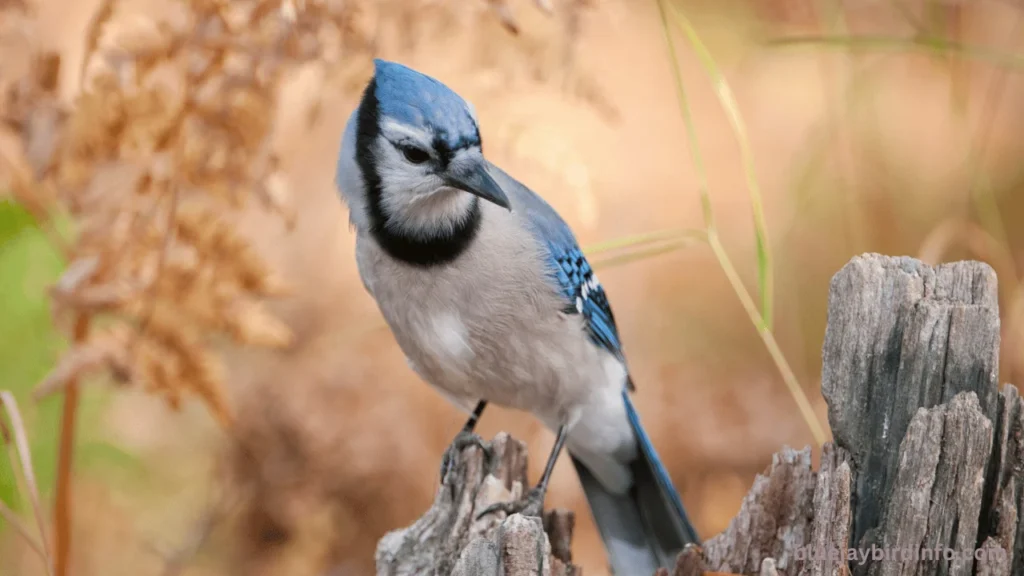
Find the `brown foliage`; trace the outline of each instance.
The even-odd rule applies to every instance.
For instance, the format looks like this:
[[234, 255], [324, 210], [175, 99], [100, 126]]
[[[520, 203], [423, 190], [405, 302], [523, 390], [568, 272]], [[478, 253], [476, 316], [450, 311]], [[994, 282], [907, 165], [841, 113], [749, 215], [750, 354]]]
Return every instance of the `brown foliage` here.
[[[347, 18], [329, 2], [191, 0], [161, 4], [162, 13], [132, 20], [118, 18], [114, 2], [104, 2], [87, 33], [80, 90], [69, 107], [57, 95], [60, 58], [54, 54], [26, 50], [22, 77], [3, 81], [0, 114], [3, 120], [0, 172], [12, 194], [41, 220], [61, 208], [72, 218], [75, 240], [65, 248], [69, 266], [52, 291], [57, 317], [108, 318], [68, 352], [39, 388], [38, 394], [52, 393], [86, 371], [105, 368], [119, 381], [141, 383], [177, 406], [183, 394], [198, 395], [223, 422], [230, 414], [221, 387], [222, 367], [212, 348], [215, 337], [226, 336], [239, 343], [282, 348], [292, 341], [289, 329], [262, 308], [261, 299], [282, 294], [285, 286], [234, 228], [230, 217], [254, 196], [289, 220], [287, 186], [270, 145], [277, 85], [290, 66], [330, 56]], [[23, 25], [31, 25], [31, 13], [21, 5], [6, 9]], [[7, 34], [24, 30], [11, 26]]]

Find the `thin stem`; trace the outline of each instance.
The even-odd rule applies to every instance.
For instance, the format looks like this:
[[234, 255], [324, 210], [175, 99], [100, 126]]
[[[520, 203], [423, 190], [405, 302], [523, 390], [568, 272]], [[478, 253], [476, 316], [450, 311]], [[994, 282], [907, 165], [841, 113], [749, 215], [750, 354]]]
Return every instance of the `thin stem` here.
[[[72, 517], [72, 489], [71, 482], [77, 412], [79, 400], [79, 384], [74, 377], [66, 386], [62, 415], [56, 485], [55, 508], [56, 553], [55, 560], [56, 576], [67, 576], [71, 547]], [[89, 317], [80, 313], [75, 320], [73, 340], [76, 344], [84, 341], [88, 333], [89, 325]]]
[[762, 319], [753, 300], [744, 287], [740, 278], [719, 239], [717, 233], [709, 236], [709, 243], [719, 260], [721, 266], [752, 322], [756, 328], [779, 371], [787, 388], [797, 404], [802, 416], [808, 425], [816, 442], [820, 445], [827, 441], [827, 435], [820, 423], [808, 399], [767, 324]]
[[[26, 492], [32, 507], [41, 538], [41, 546], [45, 559], [47, 574], [53, 574], [53, 569], [50, 559], [50, 547], [36, 480], [25, 425], [13, 395], [8, 391], [0, 391], [0, 407], [4, 408], [9, 418], [11, 431], [19, 462]], [[14, 464], [12, 460], [12, 468]]]
[[701, 240], [706, 240], [706, 234], [704, 230], [696, 229], [666, 229], [617, 238], [588, 246], [584, 248], [584, 252], [590, 257], [606, 252], [620, 250], [653, 243], [686, 238]]
[[752, 298], [744, 286], [732, 262], [720, 241], [710, 200], [709, 188], [695, 128], [685, 89], [666, 11], [663, 0], [655, 0], [659, 10], [663, 31], [667, 44], [681, 112], [686, 126], [691, 156], [697, 172], [698, 186], [707, 234], [707, 240], [722, 269], [763, 341], [817, 443], [822, 444], [827, 440], [827, 436], [812, 409], [811, 405]]
[[694, 239], [682, 239], [674, 242], [667, 242], [656, 246], [639, 249], [623, 254], [619, 254], [601, 258], [595, 258], [590, 261], [594, 269], [604, 269], [637, 261], [668, 253], [685, 248], [700, 240]]
[[758, 287], [761, 294], [761, 306], [760, 313], [766, 325], [770, 328], [773, 322], [774, 283], [773, 272], [773, 259], [760, 188], [755, 169], [755, 164], [745, 125], [733, 92], [710, 52], [689, 20], [680, 8], [673, 4], [672, 9], [675, 16], [675, 21], [686, 35], [714, 86], [717, 95], [731, 125], [738, 144], [752, 209], [758, 264]]
[[809, 36], [776, 37], [766, 41], [765, 45], [782, 47], [805, 45], [876, 51], [894, 50], [904, 51], [913, 49], [926, 52], [955, 53], [964, 58], [985, 61], [1011, 69], [1024, 69], [1024, 55], [1002, 52], [992, 48], [955, 42], [942, 38], [920, 36], [909, 38], [863, 35], [853, 36]]
[[[12, 473], [15, 478], [15, 486], [20, 499], [16, 504], [20, 506], [32, 505], [29, 498], [30, 493], [23, 474]], [[7, 438], [4, 439], [8, 441], [7, 451], [8, 453], [8, 459], [12, 464], [19, 461], [18, 448]], [[1, 433], [5, 430], [0, 430]]]
[[32, 534], [27, 525], [2, 501], [0, 501], [0, 517], [11, 526], [42, 559], [48, 566], [49, 560], [46, 552], [40, 543]]

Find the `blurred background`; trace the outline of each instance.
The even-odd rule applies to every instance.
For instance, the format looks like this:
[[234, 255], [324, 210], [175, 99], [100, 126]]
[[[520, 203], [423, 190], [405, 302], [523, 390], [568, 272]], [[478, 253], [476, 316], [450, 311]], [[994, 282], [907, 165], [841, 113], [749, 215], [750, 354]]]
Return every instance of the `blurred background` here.
[[[444, 81], [476, 106], [489, 158], [545, 197], [573, 227], [583, 247], [592, 249], [630, 357], [639, 412], [704, 538], [724, 530], [754, 478], [782, 446], [818, 445], [714, 251], [694, 232], [707, 229], [700, 202], [703, 173], [721, 244], [762, 314], [763, 271], [771, 267], [771, 331], [819, 421], [827, 422], [819, 388], [829, 280], [851, 257], [866, 252], [916, 256], [932, 263], [969, 258], [988, 261], [999, 273], [1003, 322], [1001, 381], [1020, 380], [1024, 366], [1022, 327], [1024, 244], [1024, 81], [1024, 12], [1011, 1], [671, 0], [663, 14], [654, 0], [352, 0], [271, 3], [285, 22], [312, 4], [326, 4], [333, 24], [314, 32], [316, 55], [298, 63], [284, 60], [271, 96], [251, 122], [275, 157], [271, 202], [249, 202], [222, 215], [290, 289], [267, 306], [292, 335], [276, 349], [212, 342], [225, 366], [216, 403], [200, 395], [168, 396], [100, 372], [86, 380], [77, 416], [71, 562], [74, 575], [372, 574], [375, 543], [385, 532], [411, 523], [429, 507], [437, 487], [440, 456], [465, 417], [414, 376], [357, 276], [352, 232], [332, 182], [340, 135], [378, 56], [399, 61]], [[60, 396], [32, 397], [68, 347], [69, 323], [54, 311], [50, 289], [69, 268], [53, 234], [72, 240], [87, 211], [57, 191], [68, 216], [54, 224], [41, 223], [35, 197], [0, 163], [0, 389], [11, 390], [21, 409], [46, 519], [53, 516], [61, 419]], [[91, 55], [143, 40], [137, 34], [196, 25], [182, 12], [220, 9], [220, 2], [42, 0], [0, 3], [0, 84], [6, 91], [39, 71], [35, 53], [53, 51], [61, 63], [41, 89], [70, 118], [93, 118], [80, 97]], [[556, 469], [546, 504], [577, 511], [574, 559], [589, 574], [606, 574], [603, 553], [572, 468], [563, 462]], [[554, 438], [528, 415], [491, 407], [477, 429], [487, 438], [502, 429], [529, 443], [534, 480]], [[40, 116], [25, 112], [44, 98], [20, 88], [18, 107], [5, 95], [6, 133], [0, 144], [6, 162], [39, 144]], [[45, 574], [38, 555], [0, 518], [0, 575]], [[0, 496], [34, 531], [33, 515], [11, 460], [0, 458]], [[700, 164], [680, 109], [674, 69], [681, 75], [697, 139]], [[669, 20], [679, 66], [675, 69], [664, 36]], [[683, 16], [703, 42], [699, 46], [676, 25]], [[84, 154], [73, 164], [82, 171], [101, 156]], [[759, 248], [754, 224], [762, 217], [766, 251]], [[229, 425], [217, 419], [219, 401], [233, 414]], [[117, 184], [108, 183], [99, 196], [115, 199]], [[161, 47], [146, 58], [162, 57], [177, 48]], [[225, 37], [246, 32], [227, 22]]]

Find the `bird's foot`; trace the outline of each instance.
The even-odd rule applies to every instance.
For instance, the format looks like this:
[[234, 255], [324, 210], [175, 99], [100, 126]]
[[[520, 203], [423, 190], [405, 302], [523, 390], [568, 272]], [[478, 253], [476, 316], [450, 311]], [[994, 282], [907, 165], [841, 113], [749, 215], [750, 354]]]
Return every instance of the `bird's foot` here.
[[489, 459], [491, 453], [490, 449], [480, 436], [470, 431], [464, 430], [458, 433], [444, 453], [440, 470], [440, 474], [441, 482], [443, 483], [447, 475], [454, 467], [462, 450], [467, 447], [472, 446], [476, 446], [484, 452], [485, 457]]
[[497, 503], [487, 507], [477, 515], [477, 519], [499, 511], [503, 512], [508, 516], [518, 513], [525, 516], [536, 517], [542, 517], [543, 507], [546, 490], [539, 486], [527, 491], [525, 495], [519, 499], [514, 501]]

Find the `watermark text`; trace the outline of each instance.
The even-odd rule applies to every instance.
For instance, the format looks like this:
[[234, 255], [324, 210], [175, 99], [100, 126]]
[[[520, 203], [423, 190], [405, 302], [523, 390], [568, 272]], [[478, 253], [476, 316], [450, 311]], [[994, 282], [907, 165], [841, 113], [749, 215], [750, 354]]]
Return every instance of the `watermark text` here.
[[938, 561], [952, 562], [958, 560], [977, 560], [988, 559], [994, 561], [1002, 560], [1008, 552], [998, 546], [967, 550], [960, 550], [939, 546], [929, 548], [919, 547], [898, 547], [892, 548], [873, 545], [869, 548], [863, 549], [851, 548], [843, 549], [834, 547], [808, 546], [798, 548], [795, 552], [795, 560], [816, 562], [825, 561], [835, 562], [844, 561], [864, 565], [869, 561], [876, 562], [905, 562]]

